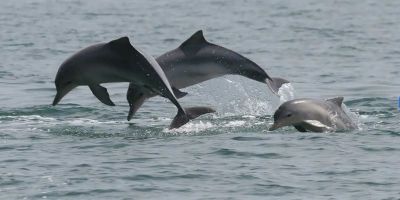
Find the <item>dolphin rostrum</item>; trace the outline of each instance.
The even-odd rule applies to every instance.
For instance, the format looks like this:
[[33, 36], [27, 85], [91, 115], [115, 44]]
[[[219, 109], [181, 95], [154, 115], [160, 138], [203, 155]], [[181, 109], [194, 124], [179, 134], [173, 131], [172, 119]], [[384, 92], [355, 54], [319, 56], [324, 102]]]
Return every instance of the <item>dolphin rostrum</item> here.
[[[156, 59], [164, 71], [173, 88], [174, 92], [178, 98], [185, 96], [187, 93], [179, 91], [179, 89], [194, 85], [211, 79], [230, 74], [235, 75], [239, 75], [267, 84], [272, 91], [277, 94], [282, 84], [290, 82], [281, 78], [271, 78], [262, 68], [252, 61], [241, 55], [231, 50], [209, 42], [205, 39], [201, 30], [199, 30], [177, 48], [163, 54]], [[128, 116], [129, 121], [135, 112], [139, 109], [145, 100], [156, 95], [150, 91], [137, 88], [134, 83], [131, 83], [127, 93], [127, 98], [130, 106], [130, 110]]]
[[88, 85], [94, 95], [103, 103], [109, 105], [114, 105], [110, 98], [106, 88], [100, 86], [101, 83], [120, 82], [129, 82], [137, 88], [141, 90], [152, 91], [150, 92], [167, 98], [177, 107], [178, 111], [170, 126], [171, 129], [180, 127], [189, 121], [203, 114], [208, 113], [215, 112], [213, 109], [205, 107], [194, 107], [184, 109], [178, 102], [174, 94], [166, 76], [161, 68], [154, 58], [134, 48], [130, 43], [128, 37], [123, 37], [107, 43], [103, 43], [90, 46], [76, 53], [66, 60], [60, 67], [57, 73], [55, 81], [57, 92], [52, 105], [55, 105], [69, 92], [76, 87], [82, 85]]
[[309, 99], [307, 98], [291, 100], [284, 103], [278, 108], [274, 114], [274, 124], [268, 129], [271, 131], [286, 126], [294, 126], [298, 131], [303, 132], [309, 131], [314, 132], [337, 131], [343, 131], [355, 129], [357, 126], [346, 113], [342, 108], [343, 96], [331, 99], [325, 100]]

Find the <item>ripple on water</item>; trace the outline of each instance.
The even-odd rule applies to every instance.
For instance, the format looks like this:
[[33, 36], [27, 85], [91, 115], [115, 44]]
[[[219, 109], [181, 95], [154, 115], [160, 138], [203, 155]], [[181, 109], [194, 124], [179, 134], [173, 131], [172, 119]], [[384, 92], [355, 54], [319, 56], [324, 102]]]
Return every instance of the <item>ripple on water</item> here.
[[264, 140], [268, 140], [268, 138], [258, 137], [249, 137], [243, 136], [239, 136], [237, 137], [233, 137], [232, 140], [241, 141], [257, 141]]
[[288, 156], [285, 156], [281, 154], [275, 153], [260, 153], [244, 152], [238, 151], [231, 149], [227, 149], [223, 148], [225, 149], [220, 149], [212, 153], [213, 154], [225, 156], [230, 157], [234, 156], [237, 157], [242, 157], [246, 158], [255, 157], [269, 159], [275, 159], [288, 158]]
[[342, 175], [353, 175], [366, 174], [377, 171], [376, 169], [352, 169], [354, 170], [344, 171], [339, 170], [335, 171], [324, 171], [318, 172], [316, 173], [327, 175], [341, 176]]
[[173, 175], [169, 175], [157, 176], [145, 174], [142, 174], [133, 176], [129, 176], [119, 177], [124, 180], [137, 181], [150, 181], [154, 180], [159, 181], [165, 180], [170, 181], [176, 179], [196, 179], [208, 177], [207, 175], [197, 174], [191, 174]]
[[273, 183], [256, 183], [258, 184], [254, 184], [252, 189], [251, 190], [252, 192], [248, 194], [253, 194], [259, 196], [274, 196], [276, 197], [283, 196], [300, 191], [303, 188], [300, 188], [288, 185]]
[[369, 147], [361, 146], [363, 147], [359, 147], [363, 150], [370, 152], [381, 152], [400, 151], [400, 148], [390, 147]]
[[80, 196], [89, 196], [102, 194], [115, 193], [123, 192], [123, 191], [112, 188], [108, 189], [92, 189], [86, 190], [82, 189], [76, 190], [64, 190], [59, 191], [47, 192], [41, 193], [33, 196], [33, 198], [38, 198], [45, 199], [49, 198], [72, 197], [77, 198]]

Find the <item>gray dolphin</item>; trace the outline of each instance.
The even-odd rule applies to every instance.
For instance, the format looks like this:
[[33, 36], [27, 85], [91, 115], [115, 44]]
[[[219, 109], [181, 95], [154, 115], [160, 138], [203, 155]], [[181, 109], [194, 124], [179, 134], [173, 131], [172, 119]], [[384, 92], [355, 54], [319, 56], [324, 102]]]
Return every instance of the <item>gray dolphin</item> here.
[[355, 129], [357, 126], [345, 112], [342, 108], [343, 97], [338, 97], [331, 99], [325, 100], [307, 99], [307, 98], [291, 100], [282, 104], [274, 114], [274, 124], [270, 127], [270, 131], [286, 126], [294, 126], [298, 131], [303, 132], [310, 131], [314, 132], [335, 131], [343, 131]]
[[[241, 55], [231, 50], [211, 43], [205, 39], [201, 30], [199, 30], [175, 49], [165, 53], [156, 59], [164, 71], [173, 88], [174, 92], [178, 98], [185, 96], [187, 93], [179, 91], [179, 89], [194, 85], [211, 79], [230, 74], [235, 75], [239, 75], [267, 84], [272, 91], [277, 94], [282, 84], [290, 82], [281, 78], [271, 78], [262, 68], [252, 61]], [[141, 106], [145, 100], [156, 95], [150, 91], [146, 90], [142, 90], [133, 83], [131, 83], [127, 93], [127, 98], [130, 106], [130, 110], [127, 119], [130, 120], [133, 115]]]
[[106, 88], [100, 86], [101, 83], [120, 82], [129, 82], [141, 90], [146, 90], [169, 99], [178, 109], [178, 111], [169, 128], [177, 128], [188, 122], [188, 121], [206, 113], [215, 112], [213, 109], [205, 107], [182, 108], [178, 102], [174, 94], [166, 76], [161, 68], [154, 58], [143, 53], [133, 47], [130, 42], [127, 36], [107, 43], [97, 44], [86, 48], [78, 52], [70, 57], [60, 66], [56, 76], [55, 82], [57, 93], [52, 104], [55, 105], [69, 92], [74, 88], [81, 85], [88, 85], [94, 95], [102, 102], [108, 105], [114, 105], [110, 98]]

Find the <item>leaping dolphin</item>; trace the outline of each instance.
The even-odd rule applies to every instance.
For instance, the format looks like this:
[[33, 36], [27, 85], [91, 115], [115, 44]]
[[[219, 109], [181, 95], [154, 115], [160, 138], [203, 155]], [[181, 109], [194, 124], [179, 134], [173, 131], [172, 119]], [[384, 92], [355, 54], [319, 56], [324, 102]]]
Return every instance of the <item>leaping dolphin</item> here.
[[[281, 78], [272, 78], [257, 64], [243, 56], [231, 50], [209, 42], [204, 38], [202, 30], [199, 30], [177, 48], [163, 54], [156, 59], [164, 71], [173, 88], [174, 92], [178, 98], [185, 96], [187, 93], [179, 91], [179, 89], [194, 85], [211, 79], [230, 74], [233, 75], [240, 75], [268, 85], [271, 90], [277, 95], [279, 88], [285, 83], [290, 82]], [[130, 106], [130, 110], [127, 119], [130, 120], [134, 114], [139, 109], [146, 99], [158, 95], [148, 90], [139, 88], [133, 83], [131, 83], [127, 93], [127, 98]]]
[[357, 126], [345, 112], [342, 108], [343, 97], [338, 97], [331, 99], [325, 100], [307, 99], [307, 98], [288, 101], [282, 104], [274, 114], [274, 123], [269, 129], [270, 131], [286, 126], [294, 126], [298, 131], [303, 132], [310, 131], [314, 132], [337, 131], [343, 131], [355, 129]]
[[180, 127], [189, 121], [203, 114], [208, 113], [215, 112], [213, 109], [205, 107], [194, 107], [184, 109], [178, 102], [174, 94], [166, 76], [161, 68], [154, 58], [134, 48], [130, 43], [128, 37], [123, 37], [107, 43], [97, 44], [86, 48], [78, 52], [70, 57], [60, 66], [56, 76], [55, 82], [57, 93], [52, 104], [55, 105], [69, 92], [76, 87], [82, 85], [88, 85], [94, 95], [103, 103], [109, 105], [114, 105], [110, 98], [106, 88], [100, 86], [101, 83], [120, 82], [129, 82], [140, 90], [152, 91], [151, 93], [159, 95], [169, 99], [177, 108], [178, 112], [170, 125], [170, 129]]

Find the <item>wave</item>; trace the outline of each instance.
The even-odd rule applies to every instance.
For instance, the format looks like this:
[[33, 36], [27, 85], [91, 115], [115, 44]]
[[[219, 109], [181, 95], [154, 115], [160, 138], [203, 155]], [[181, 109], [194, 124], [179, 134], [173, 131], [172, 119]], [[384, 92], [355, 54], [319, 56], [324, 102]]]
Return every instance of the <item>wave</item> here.
[[[169, 123], [173, 119], [164, 113], [158, 112], [147, 112], [144, 110], [138, 113], [135, 119], [129, 122], [125, 120], [126, 110], [126, 106], [114, 107], [86, 107], [75, 104], [65, 104], [58, 106], [41, 105], [21, 108], [14, 108], [10, 109], [4, 108], [0, 110], [0, 127], [3, 132], [41, 132], [60, 135], [67, 135], [95, 137], [112, 137], [119, 136], [133, 138], [147, 138], [175, 136], [205, 135], [226, 133], [249, 132], [257, 132], [261, 134], [266, 133], [268, 128], [273, 121], [271, 114], [267, 114], [263, 111], [271, 108], [271, 102], [264, 102], [258, 99], [248, 99], [242, 104], [236, 104], [232, 111], [203, 116], [190, 122], [178, 129], [168, 130]], [[347, 101], [343, 107], [346, 112], [360, 128], [357, 131], [377, 130], [378, 133], [393, 134], [387, 131], [393, 132], [398, 135], [398, 130], [397, 123], [400, 118], [398, 110], [392, 106], [396, 101], [390, 98], [361, 98]], [[276, 131], [277, 133], [298, 132], [292, 128], [288, 128]], [[287, 99], [294, 98], [293, 89], [287, 89], [288, 94]], [[237, 107], [239, 111], [235, 110]]]

